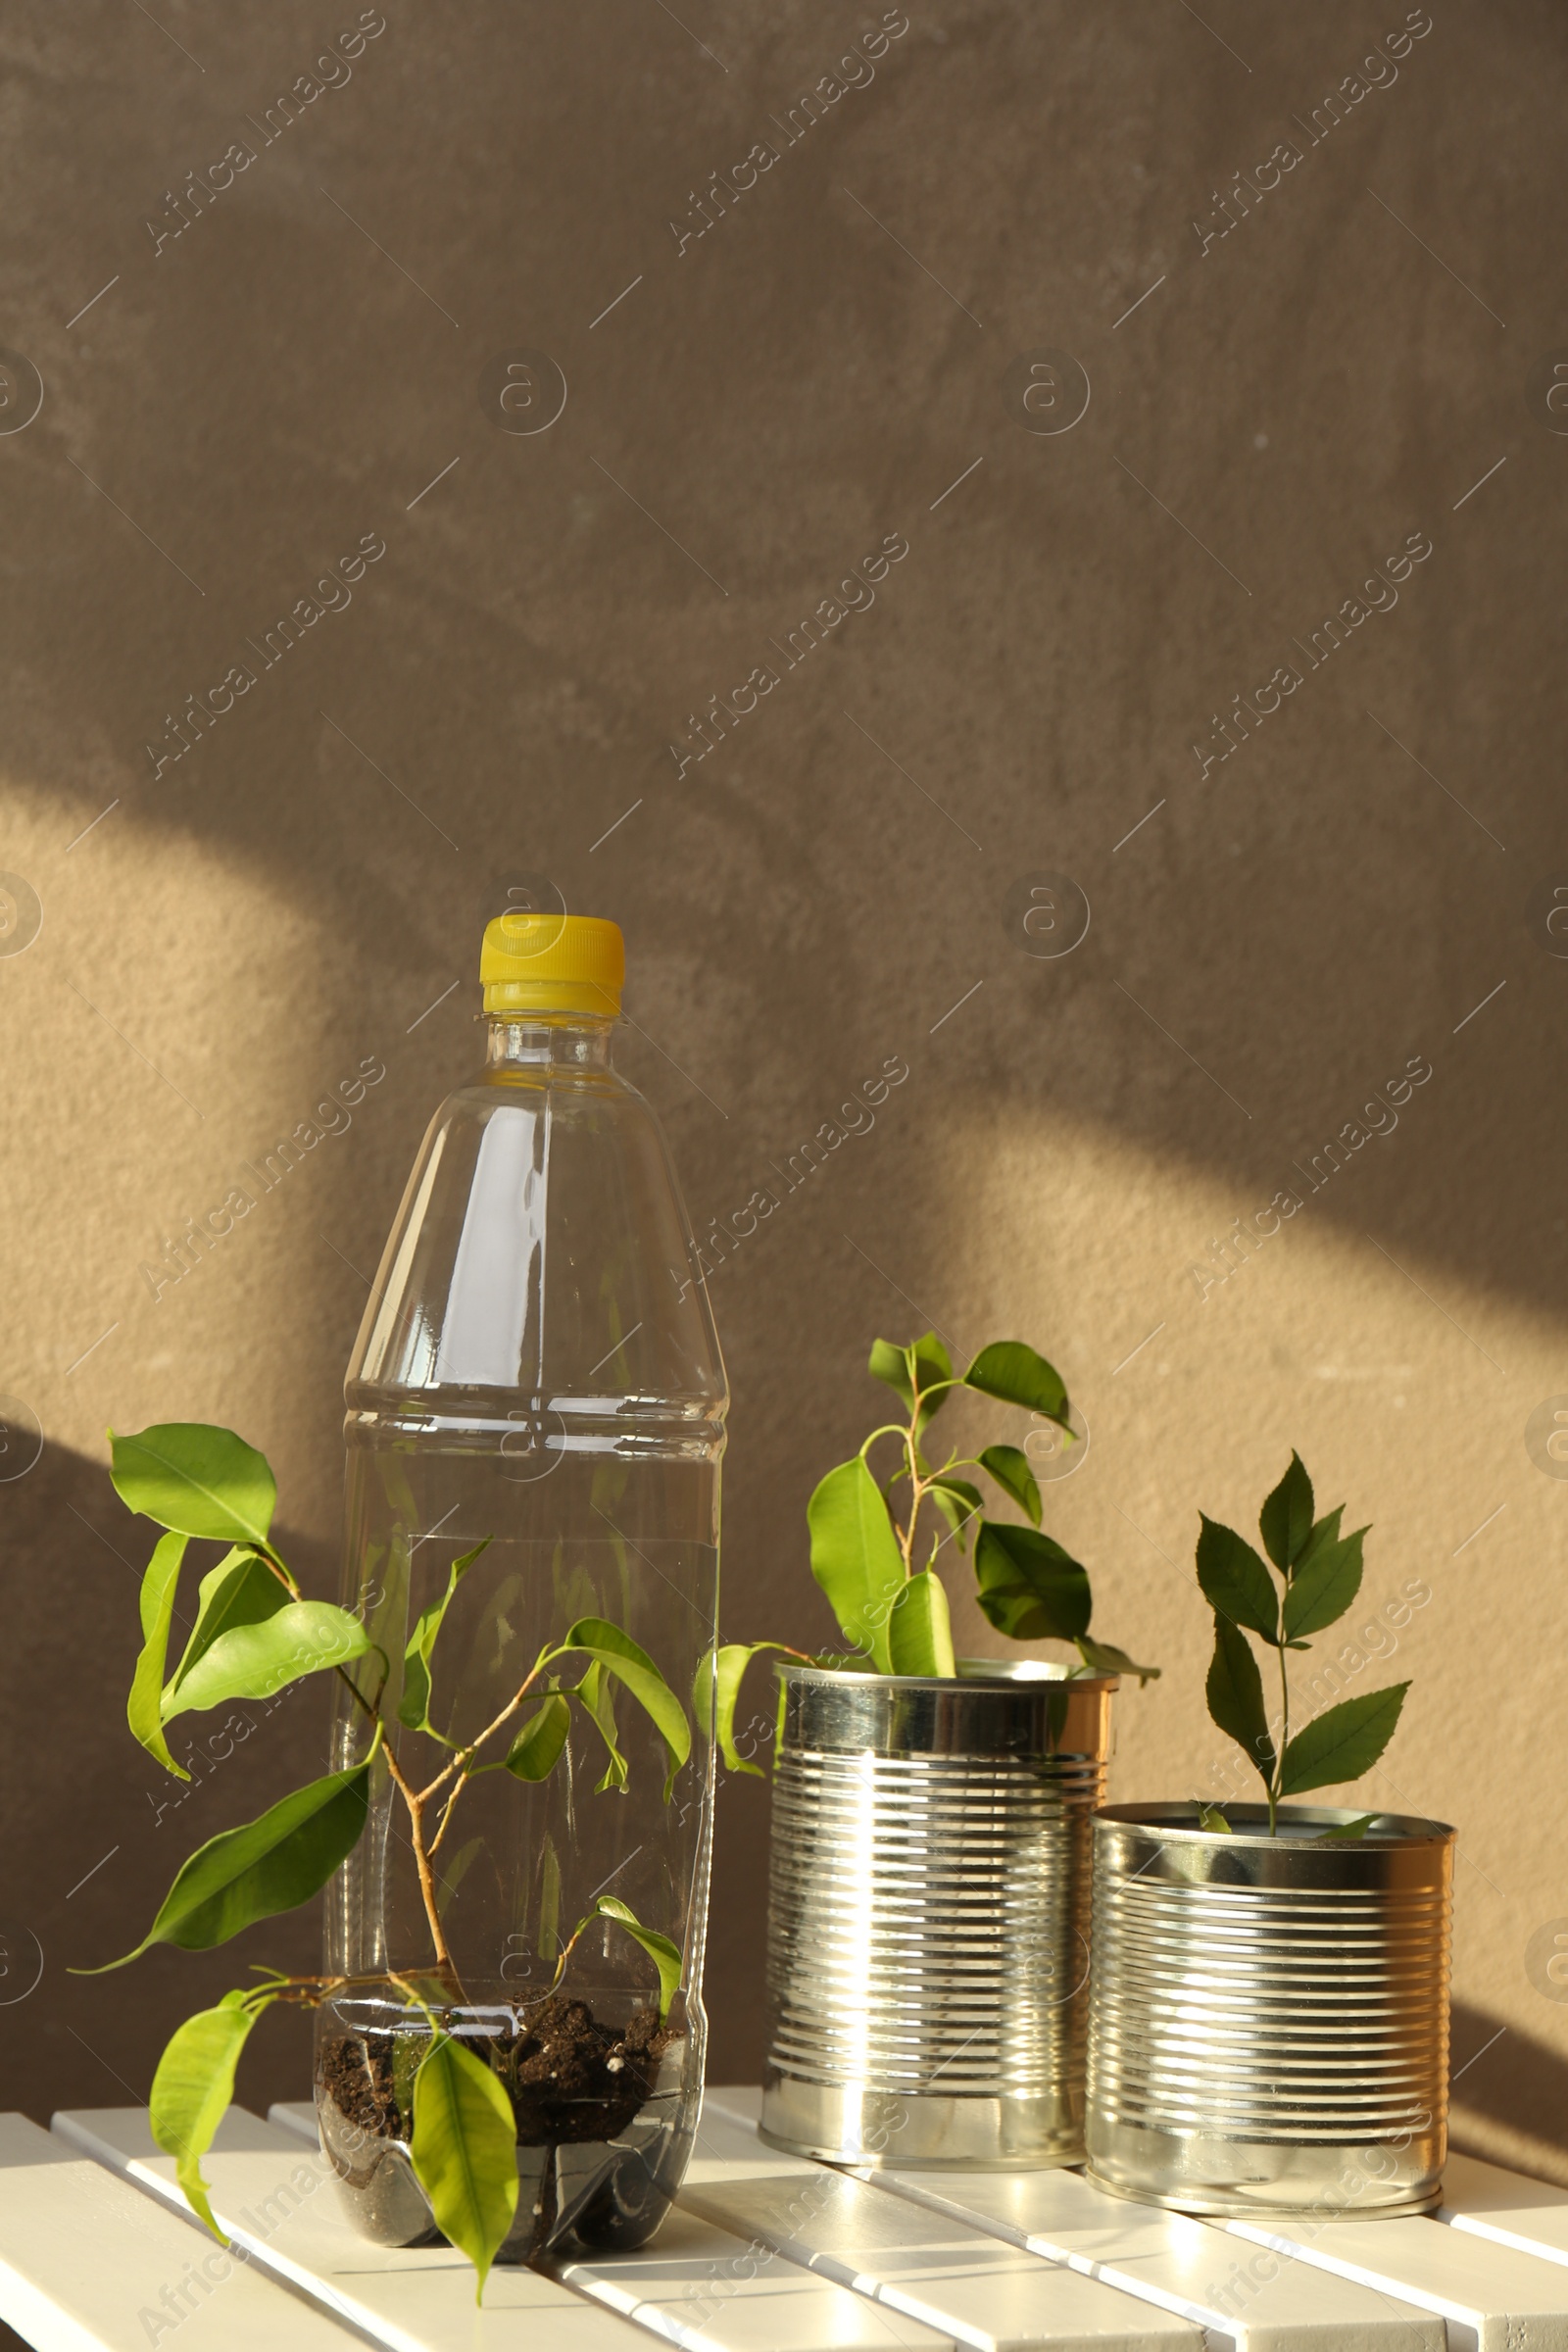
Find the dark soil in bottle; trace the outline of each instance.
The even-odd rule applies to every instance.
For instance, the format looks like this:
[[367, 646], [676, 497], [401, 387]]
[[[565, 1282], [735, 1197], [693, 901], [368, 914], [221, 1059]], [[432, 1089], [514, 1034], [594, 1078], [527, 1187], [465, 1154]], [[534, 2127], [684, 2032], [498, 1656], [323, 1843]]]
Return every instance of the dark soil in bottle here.
[[[512, 2100], [519, 2146], [547, 2151], [526, 2261], [543, 2254], [556, 2230], [555, 2150], [563, 2145], [612, 2142], [625, 2132], [652, 2095], [662, 2061], [674, 2037], [653, 2010], [639, 2010], [623, 2028], [602, 2024], [582, 2000], [553, 1996], [528, 2015], [519, 2032], [494, 2036], [461, 2035], [467, 2047], [487, 2057]], [[317, 2083], [348, 2125], [376, 2141], [409, 2140], [414, 2122], [397, 2097], [392, 2033], [346, 2033], [320, 2043]]]
[[394, 2095], [391, 2036], [376, 2034], [364, 2037], [347, 2034], [322, 2045], [318, 2058], [318, 2082], [346, 2121], [359, 2131], [378, 2137], [407, 2140], [412, 2134], [412, 2118], [405, 2118]]
[[512, 2098], [520, 2145], [612, 2140], [625, 2131], [650, 2096], [671, 2035], [651, 2009], [637, 2012], [623, 2030], [602, 2026], [580, 2000], [553, 1999], [532, 2016], [522, 2036], [492, 2044], [498, 2069]]

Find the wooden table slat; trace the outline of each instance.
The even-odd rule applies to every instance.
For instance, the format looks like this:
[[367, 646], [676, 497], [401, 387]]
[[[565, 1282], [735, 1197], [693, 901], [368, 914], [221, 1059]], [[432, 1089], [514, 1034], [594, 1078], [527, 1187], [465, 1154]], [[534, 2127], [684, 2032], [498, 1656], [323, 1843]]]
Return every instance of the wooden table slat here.
[[691, 2352], [721, 2345], [725, 2352], [956, 2352], [953, 2332], [923, 2326], [751, 2243], [684, 2209], [675, 2210], [648, 2250], [604, 2262], [578, 2261], [564, 2265], [561, 2275], [583, 2293]]
[[267, 2110], [267, 2121], [279, 2129], [290, 2132], [314, 2150], [318, 2150], [319, 2143], [316, 2109], [313, 2101], [275, 2102]]
[[1444, 2203], [1440, 2218], [1456, 2230], [1559, 2263], [1568, 2264], [1568, 2189], [1525, 2177], [1469, 2156], [1450, 2156], [1445, 2171]]
[[645, 2252], [564, 2263], [556, 2278], [513, 2267], [493, 2273], [482, 2313], [473, 2306], [471, 2269], [453, 2249], [383, 2250], [363, 2239], [339, 2205], [308, 2104], [280, 2105], [266, 2122], [230, 2108], [207, 2166], [216, 2207], [244, 2260], [223, 2255], [190, 2214], [139, 2109], [60, 2114], [52, 2136], [19, 2117], [0, 2120], [0, 2316], [45, 2352], [132, 2352], [179, 2333], [177, 2352], [327, 2352], [356, 2336], [386, 2352], [632, 2352], [635, 2329], [691, 2352], [1568, 2352], [1568, 2192], [1467, 2157], [1450, 2159], [1442, 2216], [1378, 2222], [1206, 2222], [1106, 2197], [1069, 2169], [1012, 2175], [858, 2172], [792, 2159], [760, 2143], [757, 2090], [720, 2085], [709, 2090], [693, 2162], [673, 2215]]
[[[1212, 2346], [1235, 2345], [1239, 2352], [1445, 2352], [1442, 2321], [1381, 2293], [1260, 2255], [1254, 2272], [1222, 2231], [1204, 2223], [1106, 2196], [1072, 2170], [1056, 2169], [1015, 2174], [859, 2173], [864, 2186], [984, 2232], [1150, 2305], [1152, 2313], [1205, 2330]], [[755, 2166], [771, 2155], [755, 2134], [759, 2093], [719, 2085], [708, 2093], [704, 2117], [714, 2134], [723, 2116], [734, 2136], [723, 2144], [732, 2162]]]
[[[898, 2318], [866, 2298], [817, 2277], [691, 2214], [675, 2212], [647, 2251], [597, 2262], [581, 2259], [562, 2266], [563, 2279], [581, 2294], [691, 2352], [954, 2352], [954, 2336]], [[316, 2146], [316, 2110], [308, 2103], [287, 2103], [270, 2109], [270, 2120]], [[696, 2150], [703, 2157], [706, 2143], [700, 2128]]]
[[[764, 2149], [750, 2128], [738, 2146], [736, 2124], [720, 2109], [705, 2109], [695, 2155], [679, 2199], [680, 2211], [770, 2251], [773, 2258], [901, 2317], [896, 2340], [914, 2344], [933, 2335], [986, 2352], [1177, 2352], [1200, 2341], [1195, 2327], [1059, 2270], [1054, 2278], [1035, 2257], [1002, 2254], [988, 2233], [960, 2226], [940, 2230], [868, 2202], [861, 2186], [826, 2168]], [[622, 2264], [602, 2266], [595, 2283], [591, 2265], [573, 2265], [564, 2275], [585, 2291], [619, 2297]], [[295, 2105], [287, 2120], [303, 2138], [313, 2128], [308, 2107]], [[797, 2208], [804, 2197], [812, 2226], [802, 2230]], [[662, 2256], [667, 2239], [662, 2234], [650, 2255]]]
[[[475, 2312], [472, 2267], [452, 2247], [395, 2251], [368, 2244], [339, 2208], [330, 2167], [300, 2144], [299, 2135], [230, 2107], [204, 2167], [215, 2213], [233, 2240], [247, 2249], [255, 2263], [386, 2352], [537, 2352], [543, 2336], [554, 2352], [632, 2352], [625, 2322], [530, 2269], [509, 2268], [492, 2272], [482, 2311]], [[68, 2111], [54, 2117], [55, 2132], [197, 2227], [175, 2183], [173, 2160], [156, 2150], [143, 2109]]]
[[877, 2182], [890, 2193], [986, 2223], [1006, 2237], [1195, 2320], [1214, 2342], [1227, 2341], [1243, 2352], [1445, 2352], [1443, 2323], [1376, 2289], [1304, 2270], [1267, 2251], [1243, 2256], [1223, 2232], [1199, 2220], [1108, 2197], [1071, 2171], [993, 2177], [888, 2174]]
[[680, 2206], [932, 2328], [945, 2330], [975, 2352], [1179, 2352], [1201, 2341], [1192, 2323], [998, 2238], [963, 2220], [918, 2211], [841, 2172], [779, 2155], [761, 2145], [754, 2132], [711, 2110], [705, 2113], [702, 2144], [679, 2194]]
[[345, 2352], [349, 2340], [337, 2326], [250, 2265], [227, 2255], [204, 2232], [198, 2235], [132, 2186], [20, 2115], [0, 2115], [0, 2314], [37, 2352], [138, 2352], [176, 2341], [183, 2352]]
[[1454, 2230], [1436, 2218], [1409, 2217], [1391, 2220], [1305, 2224], [1231, 2221], [1224, 2226], [1232, 2236], [1264, 2246], [1340, 2277], [1403, 2298], [1445, 2318], [1451, 2352], [1568, 2352], [1568, 2273], [1549, 2260]]

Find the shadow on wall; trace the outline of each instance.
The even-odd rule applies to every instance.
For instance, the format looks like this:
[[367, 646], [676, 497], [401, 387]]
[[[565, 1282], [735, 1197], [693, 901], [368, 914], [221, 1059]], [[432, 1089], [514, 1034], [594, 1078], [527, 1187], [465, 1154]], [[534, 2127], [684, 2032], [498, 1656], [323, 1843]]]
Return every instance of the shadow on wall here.
[[[9, 1658], [27, 1662], [0, 1714], [0, 1788], [6, 1791], [0, 1856], [0, 2103], [45, 2122], [59, 2107], [144, 2104], [162, 2045], [182, 2018], [243, 1981], [253, 1960], [305, 1971], [319, 1964], [318, 1905], [260, 1927], [210, 1955], [155, 1950], [120, 1976], [71, 1976], [114, 1958], [138, 1942], [181, 1861], [218, 1830], [254, 1815], [323, 1767], [327, 1719], [320, 1691], [306, 1685], [273, 1700], [193, 1718], [173, 1751], [193, 1772], [189, 1788], [161, 1772], [130, 1737], [124, 1701], [139, 1642], [137, 1588], [155, 1531], [123, 1510], [102, 1466], [49, 1443], [32, 1469], [1, 1489], [6, 1539], [0, 1594]], [[248, 2106], [304, 2095], [310, 2079], [309, 2027], [293, 2014], [256, 2036], [237, 2092]], [[316, 1591], [333, 1590], [336, 1568], [322, 1547], [280, 1528], [278, 1537]], [[223, 1547], [192, 1544], [192, 1567], [204, 1573]], [[182, 1607], [173, 1640], [182, 1641], [194, 1612]]]
[[[1536, 1081], [1539, 1024], [1562, 1022], [1561, 962], [1526, 933], [1527, 891], [1556, 855], [1551, 747], [1528, 738], [1508, 773], [1508, 860], [1358, 707], [1383, 693], [1491, 744], [1497, 711], [1533, 710], [1552, 654], [1552, 595], [1533, 586], [1475, 639], [1476, 578], [1521, 576], [1512, 492], [1557, 446], [1539, 430], [1494, 493], [1446, 529], [1384, 637], [1335, 655], [1354, 723], [1325, 683], [1210, 782], [1189, 740], [1263, 647], [1232, 648], [1240, 583], [1152, 517], [1111, 438], [1154, 454], [1174, 431], [1200, 507], [1273, 568], [1285, 618], [1308, 632], [1396, 529], [1451, 502], [1448, 443], [1499, 390], [1490, 350], [1456, 351], [1420, 276], [1326, 270], [1305, 232], [1290, 263], [1260, 239], [1187, 263], [1252, 330], [1214, 401], [1214, 319], [1195, 291], [1173, 308], [1167, 340], [1119, 338], [1080, 431], [1043, 451], [997, 398], [993, 361], [941, 335], [930, 287], [855, 210], [841, 175], [953, 140], [952, 56], [963, 54], [969, 119], [1001, 123], [987, 283], [1035, 284], [1032, 125], [1067, 104], [1069, 53], [1105, 119], [1064, 118], [1084, 177], [1080, 235], [1098, 277], [1128, 232], [1123, 190], [1151, 134], [1125, 90], [1160, 91], [1177, 157], [1250, 143], [1253, 102], [1214, 80], [1186, 17], [1153, 32], [1141, 12], [1092, 12], [1067, 32], [966, 11], [960, 53], [919, 27], [889, 61], [863, 110], [810, 142], [700, 256], [667, 239], [670, 126], [690, 121], [690, 69], [662, 19], [618, 30], [614, 88], [577, 11], [541, 11], [523, 70], [509, 12], [488, 6], [442, 29], [441, 90], [460, 94], [468, 171], [453, 175], [451, 116], [431, 102], [428, 37], [393, 26], [336, 99], [168, 248], [153, 244], [70, 350], [93, 355], [26, 435], [13, 531], [33, 584], [10, 624], [20, 696], [12, 756], [60, 805], [56, 844], [35, 875], [52, 926], [122, 904], [126, 833], [152, 838], [176, 877], [191, 847], [274, 881], [346, 1010], [394, 951], [406, 1024], [470, 963], [475, 913], [495, 867], [542, 869], [575, 909], [622, 917], [642, 979], [636, 1018], [768, 1150], [853, 1080], [859, 1050], [901, 1020], [923, 1032], [984, 985], [949, 1106], [1003, 1100], [1102, 1123], [1153, 1159], [1221, 1171], [1248, 1216], [1298, 1180], [1334, 1226], [1418, 1233], [1423, 1251], [1472, 1280], [1561, 1310], [1567, 1252], [1540, 1232], [1552, 1162]], [[278, 64], [273, 21], [213, 25], [213, 88], [177, 115], [137, 22], [92, 94], [86, 149], [117, 205], [167, 180], [171, 133], [233, 137], [224, 77], [251, 89]], [[574, 389], [556, 426], [519, 437], [481, 420], [476, 367], [519, 333], [514, 223], [526, 222], [528, 308]], [[768, 651], [853, 559], [906, 521], [908, 548], [864, 619], [801, 662]], [[453, 313], [365, 253], [317, 172], [360, 190], [368, 219], [404, 219], [416, 186]], [[1011, 906], [1051, 841], [1096, 908], [1080, 950], [1035, 961]], [[797, 70], [789, 13], [733, 32], [732, 133]], [[670, 741], [762, 654], [781, 669], [763, 717], [717, 726], [710, 764], [686, 773]], [[1275, 376], [1309, 315], [1315, 347], [1394, 409], [1342, 446], [1343, 401]], [[623, 235], [656, 283], [596, 334], [589, 295]], [[723, 1197], [733, 1172], [711, 1125], [682, 1161], [697, 1200]], [[1256, 484], [1234, 462], [1235, 421], [1257, 411], [1281, 447]], [[970, 509], [932, 503], [959, 428], [977, 467]], [[1438, 1066], [1397, 1138], [1387, 1091], [1412, 1054]], [[592, 206], [567, 201], [585, 133], [617, 156]], [[1066, 293], [1051, 298], [1102, 345], [1122, 295]], [[202, 457], [167, 425], [172, 385], [201, 386]], [[1421, 100], [1389, 122], [1413, 170], [1432, 163]], [[129, 526], [129, 513], [180, 520], [179, 564]], [[1324, 62], [1293, 23], [1277, 63], [1304, 82]], [[1162, 194], [1146, 233], [1187, 239], [1188, 206]], [[238, 704], [214, 687], [240, 656], [257, 673]], [[1320, 175], [1321, 227], [1337, 235], [1347, 201]], [[1420, 59], [1468, 95], [1464, 53]], [[47, 70], [80, 85], [66, 28]], [[135, 486], [121, 521], [95, 484]], [[1485, 1028], [1455, 1027], [1505, 984]], [[996, 662], [1008, 691], [964, 694]], [[1497, 1150], [1496, 1099], [1521, 1107]], [[727, 582], [681, 549], [694, 533]]]
[[[1467, 2114], [1530, 2137], [1537, 2145], [1516, 2159], [1519, 2167], [1568, 2186], [1568, 2060], [1541, 2039], [1484, 2010], [1456, 2001], [1451, 2016], [1453, 2074], [1451, 2139], [1457, 2153], [1466, 2151], [1468, 2139], [1483, 2140], [1482, 2132], [1466, 2133]], [[1494, 2162], [1510, 2163], [1510, 2158], [1494, 2154], [1494, 2141], [1488, 2139], [1476, 2150]]]

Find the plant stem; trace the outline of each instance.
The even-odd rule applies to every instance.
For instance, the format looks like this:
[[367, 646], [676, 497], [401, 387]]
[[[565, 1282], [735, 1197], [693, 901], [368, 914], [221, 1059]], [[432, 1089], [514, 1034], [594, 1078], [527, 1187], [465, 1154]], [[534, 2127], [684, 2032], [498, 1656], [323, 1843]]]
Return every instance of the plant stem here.
[[292, 1599], [298, 1601], [303, 1597], [301, 1588], [280, 1557], [265, 1544], [255, 1546], [260, 1556], [289, 1593]]
[[461, 1749], [436, 1777], [419, 1792], [421, 1803], [433, 1797], [453, 1775], [465, 1771], [467, 1763], [490, 1738], [509, 1721], [528, 1694], [546, 1665], [564, 1651], [544, 1651], [515, 1694], [486, 1728]]
[[[373, 1722], [380, 1722], [379, 1694], [376, 1702], [372, 1702], [365, 1697], [344, 1665], [339, 1664], [333, 1670], [350, 1691], [362, 1711]], [[382, 1687], [384, 1690], [386, 1676], [382, 1677]]]
[[[458, 1975], [446, 1940], [437, 1904], [432, 1859], [465, 1783], [465, 1767], [482, 1745], [514, 1714], [546, 1666], [558, 1652], [545, 1651], [513, 1698], [474, 1740], [466, 1745], [425, 1788], [416, 1790], [401, 1768], [389, 1742], [382, 1747], [390, 1777], [404, 1801], [424, 1911], [439, 1973], [459, 1984]], [[449, 1797], [434, 1839], [426, 1843], [424, 1829], [425, 1808], [453, 1776], [460, 1776]], [[379, 1704], [367, 1700], [343, 1666], [336, 1669], [363, 1712], [380, 1724]]]
[[389, 1745], [383, 1748], [391, 1778], [403, 1797], [409, 1817], [411, 1837], [422, 1900], [439, 1971], [456, 1981], [456, 1973], [446, 1941], [436, 1902], [433, 1873], [423, 1835], [423, 1813], [426, 1793], [414, 1791]]
[[911, 1489], [906, 1526], [902, 1530], [894, 1520], [895, 1531], [904, 1556], [906, 1576], [917, 1574], [914, 1563], [914, 1543], [918, 1514], [925, 1495], [940, 1473], [923, 1479], [918, 1468], [917, 1433], [921, 1407], [926, 1394], [916, 1390], [907, 1428], [901, 1432], [906, 1448]]
[[571, 1952], [587, 1926], [591, 1924], [595, 1915], [590, 1913], [590, 1917], [580, 1922], [559, 1953], [555, 1976], [544, 1997], [552, 1998], [563, 1981]]
[[460, 1778], [452, 1788], [444, 1805], [434, 1838], [430, 1842], [428, 1850], [432, 1860], [443, 1839], [455, 1806], [466, 1784], [466, 1779]]
[[288, 2003], [315, 2008], [351, 1982], [346, 1976], [289, 1978], [277, 1985], [264, 1984], [256, 1988], [258, 1992]]
[[1272, 1838], [1276, 1833], [1277, 1803], [1281, 1790], [1285, 1750], [1289, 1742], [1289, 1692], [1286, 1652], [1282, 1642], [1278, 1650], [1282, 1694], [1281, 1732], [1276, 1753], [1274, 1771], [1270, 1779], [1268, 1791], [1269, 1813], [1269, 1833]]
[[[432, 1860], [444, 1837], [456, 1805], [466, 1784], [466, 1767], [486, 1741], [515, 1714], [546, 1666], [561, 1652], [546, 1651], [541, 1655], [517, 1691], [491, 1723], [461, 1750], [423, 1789], [415, 1792], [388, 1755], [395, 1782], [402, 1792], [410, 1815], [411, 1835], [427, 1918], [441, 1968], [454, 1974], [436, 1910]], [[423, 1832], [424, 1808], [456, 1775], [456, 1783], [447, 1799], [433, 1838], [426, 1844]]]
[[917, 1396], [909, 1424], [903, 1434], [910, 1480], [910, 1497], [906, 1526], [900, 1530], [895, 1520], [895, 1529], [904, 1558], [906, 1576], [913, 1575], [913, 1546], [916, 1521], [923, 1493], [922, 1483], [918, 1472], [915, 1434], [919, 1408]]
[[423, 1809], [429, 1791], [415, 1791], [403, 1772], [387, 1739], [378, 1704], [372, 1705], [360, 1690], [342, 1665], [335, 1669], [361, 1708], [376, 1725], [380, 1736], [372, 1744], [384, 1757], [390, 1777], [404, 1800], [410, 1823], [410, 1835], [424, 1908], [439, 1970], [457, 1982], [457, 1975], [445, 1938], [436, 1903], [433, 1872], [423, 1834]]

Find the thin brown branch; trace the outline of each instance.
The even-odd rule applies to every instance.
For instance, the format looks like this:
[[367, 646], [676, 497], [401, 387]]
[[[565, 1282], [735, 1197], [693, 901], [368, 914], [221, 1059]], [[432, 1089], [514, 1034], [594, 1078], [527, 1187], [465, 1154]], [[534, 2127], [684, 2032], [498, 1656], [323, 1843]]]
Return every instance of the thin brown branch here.
[[258, 1554], [295, 1600], [303, 1598], [301, 1588], [280, 1557], [263, 1543], [254, 1546]]
[[585, 1930], [599, 1914], [590, 1913], [588, 1917], [581, 1921], [560, 1952], [554, 1978], [544, 1997], [548, 1999], [554, 1995], [563, 1981], [570, 1955]]
[[516, 1693], [485, 1729], [462, 1748], [447, 1766], [419, 1793], [421, 1804], [436, 1795], [454, 1774], [466, 1773], [468, 1760], [512, 1718], [528, 1694], [546, 1665], [556, 1656], [567, 1654], [562, 1651], [547, 1651], [542, 1654]]
[[435, 1836], [430, 1844], [429, 1851], [432, 1860], [439, 1849], [446, 1833], [454, 1808], [466, 1784], [466, 1777], [458, 1780], [447, 1796]]
[[279, 1984], [263, 1984], [250, 1989], [250, 1997], [276, 1999], [294, 2005], [315, 2008], [352, 1981], [344, 1976], [322, 1977], [290, 1978]]
[[413, 1789], [390, 1747], [382, 1747], [390, 1775], [404, 1800], [410, 1822], [411, 1838], [424, 1909], [438, 1967], [443, 1971], [456, 1976], [447, 1945], [437, 1904], [433, 1874], [423, 1835], [423, 1795]]

